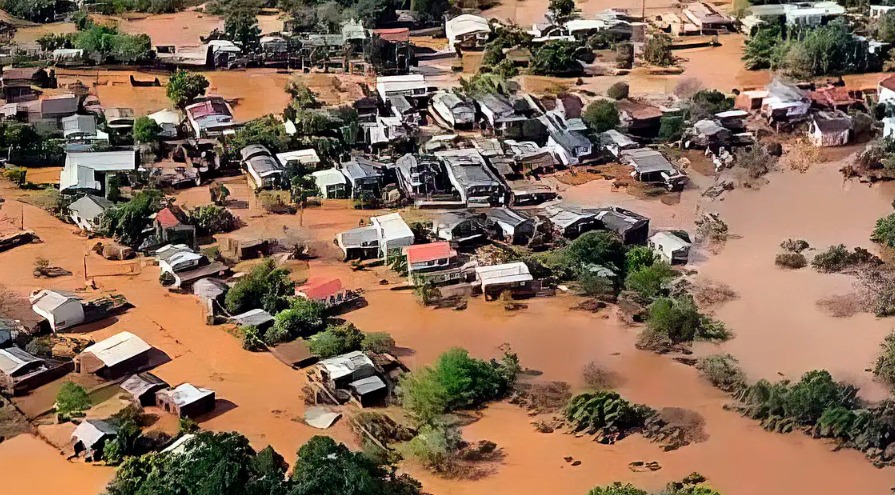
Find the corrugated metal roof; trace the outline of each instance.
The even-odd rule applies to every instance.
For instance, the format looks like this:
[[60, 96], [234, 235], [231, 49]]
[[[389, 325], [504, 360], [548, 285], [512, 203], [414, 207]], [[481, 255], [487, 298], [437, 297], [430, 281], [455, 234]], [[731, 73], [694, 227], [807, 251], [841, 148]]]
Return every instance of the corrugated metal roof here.
[[132, 333], [125, 331], [89, 346], [82, 351], [82, 354], [92, 354], [109, 367], [118, 364], [141, 354], [148, 352], [152, 347], [140, 338]]

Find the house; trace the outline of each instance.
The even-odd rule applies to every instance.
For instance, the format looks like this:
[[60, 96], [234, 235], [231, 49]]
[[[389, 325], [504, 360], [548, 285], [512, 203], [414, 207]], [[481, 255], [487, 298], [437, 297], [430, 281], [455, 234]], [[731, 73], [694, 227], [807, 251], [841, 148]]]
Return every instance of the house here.
[[312, 278], [302, 285], [295, 288], [295, 292], [296, 296], [323, 304], [326, 308], [333, 308], [357, 298], [353, 291], [349, 291], [344, 288], [340, 279]]
[[886, 13], [890, 11], [895, 10], [895, 6], [891, 5], [870, 5], [870, 17], [876, 19], [880, 18]]
[[350, 188], [348, 180], [344, 174], [339, 169], [331, 168], [333, 169], [319, 170], [310, 174], [313, 179], [321, 197], [325, 199], [345, 199], [349, 197], [350, 193]]
[[715, 117], [720, 125], [729, 130], [735, 132], [740, 132], [745, 131], [746, 127], [745, 119], [749, 117], [749, 112], [739, 109], [734, 109], [717, 113], [716, 112]]
[[229, 104], [222, 97], [205, 97], [205, 100], [186, 106], [184, 110], [187, 116], [187, 120], [195, 136], [201, 138], [215, 137], [222, 135], [224, 131], [234, 129], [238, 124], [234, 121], [232, 109]]
[[491, 27], [487, 20], [483, 17], [470, 14], [462, 14], [445, 21], [445, 34], [448, 40], [448, 51], [469, 50], [482, 50], [488, 41], [491, 33]]
[[72, 115], [61, 119], [61, 123], [63, 135], [66, 141], [66, 151], [90, 151], [96, 144], [109, 142], [109, 137], [107, 133], [97, 130], [96, 121], [95, 117], [91, 115]]
[[319, 360], [319, 357], [311, 352], [307, 341], [303, 339], [297, 339], [290, 342], [281, 343], [270, 347], [270, 352], [278, 359], [285, 364], [295, 369], [300, 369], [305, 368], [314, 364]]
[[149, 364], [149, 355], [153, 348], [137, 336], [129, 332], [125, 331], [89, 346], [74, 358], [75, 373], [95, 373], [107, 379], [113, 379], [137, 371]]
[[432, 109], [438, 117], [452, 128], [457, 129], [470, 129], [475, 123], [475, 107], [473, 103], [468, 101], [449, 91], [441, 91], [432, 96], [431, 100], [432, 104]]
[[173, 110], [166, 109], [147, 115], [148, 118], [156, 123], [160, 126], [161, 130], [159, 133], [159, 137], [164, 138], [176, 138], [179, 134], [179, 128], [183, 120], [183, 116], [178, 112]]
[[481, 289], [487, 300], [494, 300], [504, 291], [520, 292], [530, 290], [533, 279], [526, 264], [522, 262], [513, 262], [504, 264], [485, 266], [476, 266], [475, 271], [477, 280], [481, 285]]
[[796, 120], [807, 115], [811, 105], [811, 100], [807, 98], [806, 92], [793, 85], [785, 83], [777, 79], [773, 79], [766, 87], [767, 95], [762, 101], [761, 108], [761, 113], [768, 118], [770, 122]]
[[174, 205], [169, 205], [156, 213], [153, 222], [154, 233], [158, 244], [185, 244], [189, 246], [195, 247], [197, 242], [195, 226], [186, 223], [187, 217], [185, 213], [178, 207]]
[[94, 461], [101, 459], [106, 442], [114, 439], [117, 435], [117, 430], [110, 422], [94, 419], [85, 419], [76, 427], [71, 436], [75, 455], [79, 455], [83, 453], [86, 459]]
[[638, 143], [628, 136], [614, 129], [612, 129], [602, 133], [600, 136], [601, 144], [605, 150], [609, 151], [617, 159], [622, 151], [632, 149], [639, 147]]
[[132, 375], [120, 384], [120, 388], [124, 390], [130, 396], [134, 403], [142, 407], [155, 405], [156, 402], [155, 397], [156, 392], [165, 388], [168, 388], [168, 384], [156, 376], [150, 373], [141, 373]]
[[172, 275], [176, 273], [193, 269], [203, 264], [207, 264], [208, 260], [204, 255], [190, 251], [181, 251], [174, 254], [159, 261], [160, 272], [163, 274], [167, 273]]
[[76, 296], [45, 289], [36, 292], [28, 297], [33, 311], [47, 320], [52, 331], [56, 332], [82, 323], [86, 320], [82, 300]]
[[701, 148], [706, 148], [710, 149], [714, 152], [718, 152], [721, 146], [728, 146], [731, 139], [731, 132], [716, 121], [707, 119], [703, 119], [698, 121], [693, 125], [692, 136], [689, 140], [689, 145]]
[[300, 166], [309, 169], [314, 169], [322, 162], [315, 149], [304, 149], [275, 154], [276, 158], [283, 167], [287, 167], [291, 165]]
[[535, 223], [533, 218], [523, 216], [513, 210], [503, 207], [486, 210], [486, 217], [491, 237], [510, 244], [524, 245], [535, 235]]
[[582, 234], [600, 227], [600, 224], [593, 214], [589, 213], [565, 206], [557, 205], [544, 208], [542, 216], [551, 225], [553, 230], [556, 234], [569, 239], [574, 239]]
[[629, 100], [622, 100], [615, 103], [619, 113], [621, 125], [626, 128], [629, 133], [636, 136], [651, 137], [655, 137], [658, 133], [661, 123], [661, 119], [663, 112], [658, 108], [648, 104]]
[[437, 237], [446, 241], [457, 243], [464, 243], [481, 239], [485, 237], [486, 233], [486, 218], [484, 214], [478, 214], [466, 211], [452, 211], [443, 213], [433, 220], [431, 229], [433, 234]]
[[347, 180], [349, 185], [351, 199], [365, 199], [378, 198], [381, 194], [381, 190], [383, 179], [383, 173], [384, 165], [380, 163], [360, 157], [354, 157], [350, 160], [341, 164], [341, 171]]
[[476, 149], [454, 149], [434, 152], [435, 156], [441, 160], [450, 182], [459, 193], [461, 201], [470, 207], [482, 207], [503, 205], [505, 201], [506, 190], [502, 183], [487, 166], [481, 154]]
[[457, 260], [457, 251], [451, 248], [450, 243], [445, 241], [426, 244], [421, 244], [403, 247], [403, 253], [407, 261], [408, 280], [415, 285], [419, 285], [423, 283], [442, 283], [459, 281], [461, 275], [459, 270], [451, 270]]
[[256, 190], [267, 189], [271, 189], [277, 186], [281, 182], [284, 169], [265, 146], [256, 144], [244, 147], [240, 152], [243, 164], [250, 179], [253, 185]]
[[395, 167], [398, 185], [408, 199], [413, 199], [418, 196], [424, 197], [444, 191], [444, 188], [439, 186], [442, 173], [442, 167], [440, 162], [436, 157], [429, 155], [419, 155], [407, 154], [396, 160]]
[[754, 89], [741, 91], [736, 97], [734, 101], [735, 110], [737, 109], [749, 112], [761, 109], [762, 104], [765, 98], [769, 97], [769, 92], [765, 90]]
[[688, 260], [691, 243], [670, 232], [658, 232], [649, 238], [649, 247], [659, 255], [662, 259], [671, 264], [686, 264]]
[[362, 378], [349, 383], [348, 388], [354, 399], [357, 400], [361, 407], [368, 407], [380, 404], [384, 402], [388, 395], [388, 386], [380, 376], [369, 376], [371, 377]]
[[262, 36], [259, 41], [262, 51], [262, 59], [265, 64], [284, 63], [288, 61], [289, 47], [287, 40], [279, 36]]
[[133, 108], [125, 108], [116, 107], [105, 109], [103, 113], [106, 123], [106, 127], [118, 132], [127, 134], [131, 132], [133, 128], [135, 118], [135, 114]]
[[112, 202], [102, 197], [88, 194], [75, 201], [68, 206], [69, 218], [82, 230], [88, 232], [94, 232], [101, 225], [103, 214], [115, 205]]
[[895, 103], [895, 75], [889, 76], [881, 80], [878, 84], [878, 98], [880, 103], [886, 103], [888, 102]]
[[540, 101], [546, 112], [558, 117], [564, 121], [582, 118], [582, 111], [584, 106], [582, 100], [576, 95], [568, 93], [562, 93], [553, 97], [545, 96]]
[[719, 12], [713, 5], [702, 2], [693, 2], [685, 4], [682, 14], [689, 20], [699, 28], [702, 34], [721, 34], [735, 31], [735, 20], [732, 18]]
[[379, 245], [380, 239], [380, 234], [379, 230], [376, 226], [370, 225], [341, 232], [336, 236], [335, 243], [344, 253], [344, 260], [365, 259], [381, 258]]
[[641, 182], [662, 184], [670, 190], [681, 190], [689, 179], [679, 171], [658, 151], [647, 148], [639, 148], [622, 152], [620, 161], [633, 167], [631, 176]]
[[63, 94], [59, 95], [47, 96], [40, 99], [39, 111], [41, 119], [48, 120], [53, 120], [59, 123], [62, 118], [74, 115], [77, 111], [79, 106], [80, 98], [73, 94]]
[[359, 350], [349, 353], [322, 360], [317, 363], [316, 370], [318, 378], [330, 389], [347, 391], [364, 407], [382, 402], [388, 396], [388, 387], [382, 379], [379, 371], [374, 363], [367, 355]]
[[414, 233], [397, 212], [384, 215], [371, 217], [371, 225], [376, 228], [378, 235], [380, 255], [384, 260], [395, 251], [407, 246], [412, 245], [415, 239]]
[[496, 131], [502, 131], [513, 125], [517, 125], [526, 120], [523, 116], [517, 115], [514, 107], [508, 99], [502, 95], [489, 93], [480, 96], [476, 101], [478, 104], [480, 112], [489, 126]]
[[257, 327], [261, 332], [272, 326], [275, 320], [273, 315], [262, 309], [253, 309], [240, 314], [231, 316], [229, 320], [241, 328], [252, 326]]
[[194, 438], [196, 434], [190, 433], [184, 433], [178, 437], [175, 441], [169, 444], [168, 446], [161, 450], [161, 453], [173, 456], [178, 455], [182, 455], [186, 453], [188, 448], [192, 448], [190, 440]]
[[579, 164], [581, 160], [593, 153], [593, 143], [583, 134], [577, 131], [573, 131], [560, 129], [550, 129], [546, 146], [550, 147], [561, 163], [566, 166], [571, 166]]
[[0, 392], [11, 395], [17, 395], [28, 391], [50, 382], [64, 375], [72, 369], [72, 363], [39, 358], [18, 347], [12, 347], [0, 349]]
[[51, 87], [54, 83], [54, 80], [44, 68], [36, 67], [27, 67], [25, 68], [7, 68], [2, 71], [3, 98], [8, 102], [18, 102], [36, 99], [36, 93], [32, 87], [45, 88]]
[[854, 107], [863, 108], [864, 104], [863, 96], [863, 92], [859, 90], [853, 90], [843, 87], [830, 85], [807, 92], [807, 96], [811, 101], [812, 107], [824, 110], [837, 111], [835, 110], [847, 111]]
[[625, 244], [646, 244], [649, 231], [649, 220], [648, 218], [628, 210], [617, 207], [608, 207], [590, 211], [594, 212], [596, 220], [600, 223], [600, 227], [613, 232], [617, 234]]
[[419, 125], [419, 111], [414, 105], [406, 96], [400, 94], [388, 96], [388, 106], [392, 116], [397, 118], [404, 123], [413, 126]]
[[408, 75], [386, 76], [381, 76], [376, 78], [376, 89], [382, 103], [388, 102], [390, 96], [401, 95], [416, 103], [419, 99], [428, 97], [429, 93], [429, 89], [426, 84], [425, 76], [421, 74], [406, 74]]
[[156, 406], [165, 411], [176, 415], [182, 418], [194, 418], [206, 413], [210, 412], [214, 409], [216, 397], [214, 391], [208, 389], [197, 387], [188, 383], [184, 383], [172, 389], [167, 389], [159, 390], [155, 395], [155, 399]]
[[378, 116], [375, 122], [369, 123], [362, 123], [361, 126], [364, 132], [364, 139], [370, 145], [381, 145], [391, 143], [406, 138], [408, 134], [406, 125], [402, 117]]
[[106, 182], [111, 174], [134, 171], [137, 167], [137, 156], [134, 150], [120, 151], [90, 152], [66, 153], [65, 163], [60, 175], [60, 192], [66, 193], [85, 192], [96, 192], [107, 191]]
[[816, 27], [838, 17], [844, 16], [846, 12], [845, 7], [833, 1], [825, 1], [821, 2], [812, 2], [780, 4], [754, 5], [749, 7], [748, 14], [740, 20], [746, 34], [751, 34], [760, 24], [777, 22], [782, 19], [787, 25], [805, 27]]
[[824, 147], [843, 146], [849, 143], [851, 137], [852, 121], [850, 117], [843, 112], [818, 112], [812, 116], [810, 122], [808, 130], [808, 139], [815, 147]]

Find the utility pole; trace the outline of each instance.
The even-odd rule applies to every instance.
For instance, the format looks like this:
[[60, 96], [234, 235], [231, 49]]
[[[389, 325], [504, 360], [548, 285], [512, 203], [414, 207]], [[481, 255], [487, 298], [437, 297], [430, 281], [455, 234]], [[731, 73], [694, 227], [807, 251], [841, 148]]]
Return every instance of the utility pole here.
[[83, 258], [83, 262], [84, 278], [85, 284], [88, 280], [87, 269], [87, 256], [89, 256], [85, 254]]
[[645, 10], [645, 6], [646, 0], [642, 0], [642, 7], [641, 12], [642, 22], [646, 22]]

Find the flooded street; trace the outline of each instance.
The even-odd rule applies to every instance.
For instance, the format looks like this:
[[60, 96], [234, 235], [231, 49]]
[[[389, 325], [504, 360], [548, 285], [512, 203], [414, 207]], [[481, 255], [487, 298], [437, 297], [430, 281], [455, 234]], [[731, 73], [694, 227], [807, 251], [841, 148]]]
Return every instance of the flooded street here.
[[3, 473], [3, 494], [23, 494], [46, 495], [64, 493], [72, 495], [95, 495], [103, 492], [106, 484], [112, 479], [114, 472], [112, 468], [88, 465], [80, 461], [69, 462], [55, 449], [35, 436], [23, 434], [0, 443], [0, 473]]

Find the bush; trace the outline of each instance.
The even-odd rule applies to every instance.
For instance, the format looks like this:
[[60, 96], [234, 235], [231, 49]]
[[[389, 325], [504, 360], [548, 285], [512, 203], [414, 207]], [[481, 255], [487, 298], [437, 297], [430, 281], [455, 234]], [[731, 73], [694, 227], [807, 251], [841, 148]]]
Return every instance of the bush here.
[[213, 205], [203, 205], [188, 211], [189, 223], [195, 226], [198, 234], [201, 236], [211, 236], [220, 233], [230, 232], [238, 228], [240, 224], [239, 219], [228, 209]]
[[609, 100], [597, 100], [590, 104], [583, 113], [582, 118], [589, 129], [595, 133], [601, 133], [618, 127], [620, 123], [620, 118], [618, 110], [615, 103]]
[[626, 252], [625, 258], [626, 262], [625, 266], [626, 270], [626, 273], [631, 273], [641, 268], [653, 265], [659, 258], [651, 248], [644, 246], [635, 246]]
[[178, 69], [171, 77], [166, 87], [166, 94], [173, 104], [179, 108], [183, 108], [192, 103], [198, 97], [204, 95], [209, 83], [207, 79], [203, 75]]
[[853, 252], [849, 252], [845, 245], [840, 244], [836, 246], [832, 246], [825, 251], [817, 254], [812, 261], [812, 266], [819, 271], [829, 273], [842, 271], [859, 265], [870, 264], [876, 265], [883, 263], [880, 259], [865, 249], [861, 248], [855, 248]]
[[582, 431], [586, 430], [590, 432], [603, 431], [617, 432], [623, 437], [628, 431], [642, 428], [646, 420], [656, 412], [646, 406], [638, 404], [633, 404], [622, 398], [618, 393], [609, 391], [581, 393], [572, 398], [564, 411], [565, 418], [571, 423], [574, 431]]
[[144, 231], [150, 223], [150, 215], [156, 213], [163, 195], [159, 190], [145, 190], [136, 193], [128, 202], [111, 209], [104, 213], [102, 217], [102, 228], [104, 235], [118, 239], [121, 243], [133, 247], [139, 246], [144, 237]]
[[597, 298], [604, 297], [613, 296], [617, 293], [616, 284], [612, 279], [590, 270], [582, 270], [578, 277], [578, 286], [580, 294], [587, 297], [593, 297]]
[[272, 344], [292, 340], [299, 337], [307, 338], [325, 329], [327, 320], [326, 308], [320, 303], [299, 298], [294, 299], [290, 307], [276, 314], [273, 327], [266, 332], [264, 338], [265, 342]]
[[616, 100], [620, 100], [628, 98], [629, 94], [629, 85], [625, 82], [619, 82], [614, 84], [608, 88], [606, 93], [609, 98]]
[[881, 345], [881, 353], [877, 360], [873, 369], [874, 375], [890, 385], [895, 385], [895, 332], [888, 334]]
[[698, 360], [695, 367], [716, 387], [727, 392], [733, 392], [738, 390], [746, 385], [746, 376], [739, 367], [738, 359], [729, 354], [719, 354], [702, 357]]
[[587, 495], [650, 495], [645, 491], [640, 489], [629, 483], [624, 485], [620, 482], [614, 482], [612, 484], [600, 487], [596, 487], [588, 491]]
[[776, 255], [775, 262], [776, 265], [784, 268], [795, 269], [804, 268], [807, 264], [807, 259], [802, 253], [786, 252], [788, 253], [780, 253]]
[[660, 119], [660, 125], [658, 137], [660, 141], [669, 142], [674, 142], [678, 141], [682, 138], [685, 125], [685, 121], [684, 117], [676, 115], [663, 115]]
[[616, 378], [612, 372], [604, 368], [600, 367], [597, 363], [592, 361], [585, 365], [582, 372], [582, 376], [585, 386], [590, 389], [596, 391], [612, 389]]
[[423, 425], [413, 439], [406, 444], [402, 450], [407, 456], [415, 459], [426, 467], [440, 473], [451, 473], [458, 463], [458, 453], [462, 444], [462, 437], [460, 431], [455, 427], [442, 424]]
[[329, 326], [325, 331], [318, 333], [310, 338], [309, 347], [311, 352], [323, 358], [327, 358], [343, 354], [354, 351], [360, 350], [364, 339], [364, 334], [353, 325], [349, 323], [335, 326]]
[[663, 297], [655, 300], [649, 307], [647, 323], [648, 329], [658, 335], [666, 337], [673, 343], [691, 342], [696, 339], [713, 340], [724, 340], [730, 337], [729, 333], [721, 323], [701, 314], [690, 296], [676, 298]]
[[545, 253], [537, 258], [538, 262], [560, 279], [569, 280], [577, 277], [584, 268], [594, 264], [608, 268], [616, 273], [620, 273], [626, 265], [626, 249], [623, 243], [613, 233], [606, 231], [593, 231], [583, 234], [566, 247]]
[[228, 311], [233, 314], [239, 314], [254, 309], [262, 308], [271, 313], [275, 313], [288, 306], [288, 297], [294, 294], [294, 283], [289, 278], [289, 270], [277, 267], [273, 259], [267, 259], [257, 265], [245, 276], [239, 279], [227, 293], [225, 297], [225, 305]]
[[266, 350], [265, 344], [262, 338], [262, 334], [256, 326], [252, 325], [250, 326], [242, 327], [242, 343], [243, 349], [255, 352]]
[[74, 414], [83, 412], [91, 407], [91, 401], [85, 389], [81, 386], [69, 381], [63, 383], [56, 397], [56, 411], [63, 416], [70, 416]]
[[787, 239], [780, 244], [781, 248], [787, 251], [796, 253], [800, 253], [810, 248], [809, 242], [801, 239]]
[[878, 220], [874, 229], [871, 235], [871, 241], [885, 245], [889, 247], [895, 247], [895, 214], [891, 214]]
[[364, 335], [363, 341], [361, 346], [363, 350], [378, 353], [390, 353], [394, 351], [396, 346], [396, 342], [391, 335], [385, 332], [372, 332]]
[[647, 42], [644, 49], [643, 56], [644, 60], [651, 64], [661, 66], [669, 66], [674, 64], [674, 58], [671, 52], [671, 39], [668, 35], [662, 34], [658, 34], [651, 37]]
[[455, 410], [476, 407], [488, 401], [499, 398], [506, 394], [512, 385], [512, 380], [515, 370], [510, 370], [505, 363], [487, 362], [470, 357], [465, 349], [453, 348], [440, 355], [432, 366], [422, 368], [410, 374], [403, 379], [400, 386], [402, 404], [412, 417], [421, 424], [430, 423], [444, 413]]
[[661, 261], [657, 261], [648, 266], [643, 266], [629, 273], [625, 280], [625, 285], [627, 289], [635, 292], [645, 299], [650, 300], [660, 295], [667, 283], [679, 275], [667, 262]]
[[710, 90], [704, 89], [696, 92], [690, 99], [689, 106], [690, 116], [692, 120], [697, 120], [711, 118], [717, 113], [732, 109], [734, 105], [733, 99], [716, 90]]

